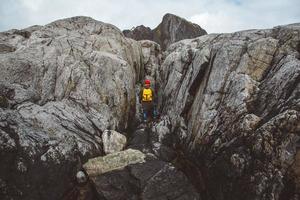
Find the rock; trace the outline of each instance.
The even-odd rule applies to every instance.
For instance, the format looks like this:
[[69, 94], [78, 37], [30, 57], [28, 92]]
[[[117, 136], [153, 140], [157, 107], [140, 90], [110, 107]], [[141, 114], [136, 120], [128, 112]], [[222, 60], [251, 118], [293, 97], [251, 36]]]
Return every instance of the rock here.
[[0, 53], [7, 53], [15, 51], [15, 48], [9, 45], [0, 43]]
[[108, 200], [112, 199], [116, 200], [121, 199], [143, 199], [147, 200], [154, 199], [199, 199], [199, 196], [194, 188], [183, 173], [177, 170], [172, 165], [157, 159], [150, 154], [146, 155], [139, 151], [129, 149], [125, 151], [111, 154], [104, 157], [92, 159], [87, 163], [84, 166], [91, 179], [92, 179], [99, 196]]
[[161, 50], [160, 45], [152, 41], [146, 40], [142, 40], [138, 42], [140, 43], [142, 48], [143, 61], [144, 67], [144, 71], [147, 79], [148, 78], [152, 80], [154, 84], [155, 82], [159, 77], [158, 72], [159, 74], [162, 57], [162, 53]]
[[9, 105], [9, 103], [6, 97], [4, 96], [0, 96], [0, 107], [5, 108], [7, 108]]
[[98, 198], [97, 195], [97, 194], [94, 190], [92, 183], [88, 181], [89, 182], [79, 184], [75, 186], [72, 190], [67, 192], [62, 199], [63, 200], [93, 200]]
[[139, 151], [131, 149], [127, 149], [127, 150], [119, 152], [113, 153], [103, 157], [99, 157], [91, 159], [83, 166], [90, 178], [93, 182], [97, 191], [99, 196], [103, 196], [103, 198], [108, 199], [126, 199], [135, 196], [137, 184], [135, 180], [132, 179], [125, 168], [129, 165], [139, 163], [145, 162], [146, 155]]
[[149, 131], [146, 131], [145, 128], [139, 128], [141, 129], [137, 129], [130, 138], [129, 141], [128, 148], [136, 149], [144, 153], [153, 153], [152, 149], [152, 145], [150, 141], [150, 135]]
[[299, 125], [300, 121], [299, 87], [300, 73], [299, 50], [297, 46], [300, 42], [300, 24], [293, 24], [266, 30], [251, 30], [227, 34], [211, 34], [192, 39], [182, 40], [169, 46], [165, 53], [166, 57], [161, 67], [160, 88], [160, 105], [161, 113], [169, 118], [170, 124], [167, 128], [173, 137], [172, 143], [166, 146], [171, 147], [175, 144], [182, 150], [185, 158], [189, 158], [197, 166], [198, 170], [204, 172], [204, 184], [208, 193], [214, 199], [279, 199], [283, 191], [290, 191], [290, 197], [294, 195], [293, 191], [287, 188], [294, 187], [296, 183], [288, 184], [283, 180], [292, 180], [293, 175], [287, 172], [296, 158], [296, 142], [300, 135]]
[[123, 33], [126, 37], [131, 38], [137, 40], [153, 40], [153, 34], [152, 30], [148, 27], [143, 26], [145, 25], [141, 25], [136, 27], [129, 30], [124, 30]]
[[207, 34], [207, 32], [198, 25], [190, 22], [184, 19], [172, 14], [167, 14], [163, 16], [162, 21], [156, 28], [152, 30], [148, 27], [142, 25], [132, 29], [133, 30], [124, 30], [123, 33], [125, 36], [136, 40], [152, 40], [161, 45], [162, 50], [166, 50], [172, 43], [185, 39], [195, 38], [196, 37]]
[[169, 162], [173, 161], [176, 157], [176, 151], [173, 149], [174, 139], [168, 127], [169, 123], [168, 119], [164, 119], [166, 120], [162, 120], [158, 123], [154, 123], [152, 127], [151, 128], [147, 127], [141, 128], [143, 127], [138, 127], [137, 129], [130, 138], [129, 141], [128, 148], [131, 148], [139, 150], [143, 152], [144, 153], [150, 153], [155, 155], [159, 159], [164, 161]]
[[[104, 199], [279, 199], [299, 197], [298, 164], [300, 128], [300, 84], [300, 24], [294, 24], [263, 30], [249, 30], [226, 34], [211, 34], [191, 39], [201, 32], [196, 26], [168, 13], [153, 33], [153, 38], [157, 43], [148, 40], [136, 41], [125, 37], [117, 27], [85, 17], [75, 17], [56, 21], [44, 26], [36, 26], [20, 30], [15, 29], [0, 33], [0, 168], [0, 199]], [[158, 96], [158, 108], [162, 114], [160, 119], [143, 127], [137, 124], [139, 111], [138, 94], [139, 83], [146, 77], [153, 79]], [[109, 132], [104, 130], [130, 131], [128, 143], [131, 149], [110, 154], [104, 157], [105, 149], [104, 144], [110, 144]], [[76, 175], [86, 161], [85, 169], [91, 179], [82, 185], [76, 181]], [[78, 174], [79, 180], [84, 177]]]
[[87, 182], [87, 178], [83, 171], [79, 171], [78, 173], [77, 171], [76, 177], [77, 181], [79, 184], [86, 183]]
[[172, 147], [175, 143], [175, 138], [172, 134], [169, 128], [170, 128], [170, 123], [169, 118], [165, 117], [166, 118], [162, 118], [160, 122], [159, 122], [153, 126], [150, 132], [150, 139], [152, 147], [152, 149], [155, 155], [162, 160], [169, 162], [170, 162], [176, 158], [176, 149]]
[[295, 192], [294, 196], [296, 197], [300, 197], [300, 191], [299, 193], [300, 189], [300, 152], [298, 148], [296, 155], [295, 160], [295, 161], [292, 166], [293, 176], [291, 177], [295, 177], [294, 178], [295, 189], [294, 194]]
[[105, 130], [102, 135], [102, 138], [104, 150], [105, 153], [108, 154], [120, 151], [125, 147], [126, 143], [127, 140], [125, 136], [121, 134], [116, 131], [112, 130]]
[[12, 89], [7, 87], [3, 84], [0, 83], [1, 90], [0, 93], [0, 107], [4, 108], [8, 108], [9, 106], [9, 101], [13, 99], [15, 95], [15, 91]]
[[93, 178], [94, 177], [113, 170], [120, 169], [121, 169], [130, 164], [140, 163], [145, 162], [145, 155], [141, 152], [137, 150], [130, 149], [126, 149], [128, 150], [113, 153], [103, 157], [99, 157], [91, 159], [83, 166], [87, 172], [89, 176], [89, 177]]
[[143, 77], [142, 48], [138, 42], [124, 37], [120, 30], [112, 25], [97, 21], [88, 17], [74, 17], [53, 22], [44, 26], [38, 26], [20, 30], [11, 30], [0, 33], [0, 43], [8, 45], [16, 50], [0, 53], [0, 82], [1, 90], [0, 127], [1, 133], [0, 142], [2, 150], [0, 154], [1, 166], [0, 178], [4, 183], [0, 190], [0, 199], [60, 199], [68, 191], [75, 187], [74, 177], [81, 168], [81, 163], [92, 157], [104, 155], [102, 134], [106, 129], [123, 130], [129, 127], [130, 119], [134, 116], [135, 100], [135, 84]]
[[163, 18], [161, 23], [153, 30], [154, 34], [154, 41], [160, 44], [163, 50], [164, 50], [173, 43], [184, 39], [188, 39], [197, 37], [203, 35], [207, 34], [207, 32], [198, 25], [190, 22], [184, 19], [172, 14], [165, 14]]
[[170, 165], [166, 165], [150, 179], [149, 180], [142, 194], [142, 199], [148, 199], [146, 200], [155, 199], [175, 199], [186, 200], [191, 199], [195, 200], [200, 199], [199, 196], [196, 191], [192, 185], [188, 183], [188, 181], [186, 177], [182, 172], [178, 171], [175, 167]]

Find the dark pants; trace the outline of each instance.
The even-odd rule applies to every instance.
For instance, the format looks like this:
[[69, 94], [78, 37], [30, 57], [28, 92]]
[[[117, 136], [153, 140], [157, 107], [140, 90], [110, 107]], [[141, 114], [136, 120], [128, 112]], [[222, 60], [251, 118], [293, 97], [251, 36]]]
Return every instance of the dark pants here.
[[147, 102], [143, 101], [142, 101], [143, 117], [144, 120], [147, 120], [149, 117], [154, 118], [156, 117], [156, 114], [155, 107], [152, 101]]

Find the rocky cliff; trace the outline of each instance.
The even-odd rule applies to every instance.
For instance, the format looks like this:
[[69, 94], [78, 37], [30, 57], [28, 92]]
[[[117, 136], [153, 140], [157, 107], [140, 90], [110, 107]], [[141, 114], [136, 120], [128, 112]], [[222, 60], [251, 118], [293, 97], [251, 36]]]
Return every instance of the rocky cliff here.
[[[0, 133], [0, 199], [7, 199], [206, 199], [210, 200], [245, 199], [298, 199], [300, 190], [299, 161], [300, 149], [300, 24], [293, 24], [265, 30], [250, 30], [227, 34], [211, 34], [192, 39], [183, 40], [170, 45], [163, 53], [159, 44], [148, 40], [136, 41], [125, 37], [116, 27], [85, 17], [75, 17], [54, 22], [44, 26], [36, 26], [21, 30], [12, 30], [0, 33]], [[140, 106], [138, 100], [139, 83], [146, 77], [151, 79], [159, 97], [158, 106], [161, 118], [152, 123], [140, 125]], [[104, 151], [108, 145], [119, 150], [125, 145], [112, 145], [124, 137], [105, 129], [117, 130], [127, 137], [127, 150], [119, 152]]]
[[212, 34], [189, 40], [184, 40], [174, 44], [168, 48], [166, 58], [161, 67], [161, 111], [168, 117], [171, 124], [171, 132], [179, 139], [179, 144], [202, 175], [206, 189], [209, 193], [209, 199], [282, 199], [299, 198], [299, 175], [288, 175], [292, 165], [299, 165], [295, 158], [299, 151], [300, 115], [300, 24], [286, 25], [267, 30], [251, 30], [228, 34]]
[[156, 28], [152, 30], [148, 27], [142, 25], [135, 28], [131, 30], [124, 30], [123, 32], [125, 36], [136, 40], [150, 40], [154, 41], [159, 44], [163, 50], [164, 50], [173, 43], [183, 39], [188, 39], [197, 37], [208, 33], [198, 25], [190, 22], [182, 18], [172, 14], [167, 14], [163, 16], [162, 21]]
[[0, 76], [1, 86], [0, 133], [0, 199], [60, 199], [67, 190], [73, 187], [73, 180], [78, 169], [88, 158], [103, 154], [103, 149], [101, 135], [105, 129], [122, 130], [126, 129], [130, 118], [134, 117], [135, 103], [135, 85], [143, 73], [142, 64], [142, 49], [138, 42], [124, 37], [116, 27], [85, 17], [76, 17], [57, 21], [44, 26], [21, 30], [12, 30], [1, 33]]

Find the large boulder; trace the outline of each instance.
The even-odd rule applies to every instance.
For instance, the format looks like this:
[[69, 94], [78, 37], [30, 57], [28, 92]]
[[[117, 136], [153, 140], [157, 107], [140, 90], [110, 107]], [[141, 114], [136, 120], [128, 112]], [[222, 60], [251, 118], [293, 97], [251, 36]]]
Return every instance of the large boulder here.
[[145, 154], [137, 150], [127, 149], [126, 151], [113, 153], [103, 157], [94, 158], [88, 161], [84, 166], [87, 173], [95, 186], [99, 197], [109, 200], [138, 199], [149, 200], [160, 199], [158, 200], [168, 199], [189, 200], [191, 199], [195, 200], [199, 199], [199, 195], [193, 186], [182, 172], [178, 170], [171, 164], [159, 160], [150, 154]]
[[0, 33], [0, 83], [1, 87], [0, 98], [0, 199], [60, 199], [67, 191], [73, 187], [76, 173], [82, 163], [91, 157], [104, 154], [101, 136], [104, 130], [109, 129], [122, 131], [128, 127], [131, 118], [135, 113], [135, 84], [143, 75], [142, 51], [139, 43], [123, 36], [120, 30], [112, 25], [97, 21], [88, 17], [74, 17], [66, 19], [59, 20], [44, 26], [36, 26], [21, 30], [12, 30]]
[[290, 174], [298, 174], [296, 163], [294, 167], [294, 173], [290, 173], [292, 163], [296, 160], [295, 156], [299, 154], [296, 145], [300, 135], [300, 38], [300, 23], [263, 30], [252, 30], [226, 34], [211, 34], [199, 37], [195, 39], [183, 40], [172, 45], [166, 51], [166, 58], [161, 67], [160, 107], [162, 114], [167, 116], [171, 124], [169, 128], [172, 134], [184, 153], [185, 157], [190, 159], [204, 175], [206, 189], [213, 199], [279, 199], [282, 192], [289, 191], [291, 198], [297, 198], [294, 190], [288, 188], [298, 188], [299, 182]]
[[123, 33], [125, 36], [136, 40], [152, 40], [159, 44], [163, 50], [164, 50], [173, 43], [179, 41], [183, 39], [189, 39], [193, 38], [207, 34], [207, 32], [198, 25], [190, 22], [178, 16], [169, 13], [164, 15], [162, 21], [156, 28], [152, 30], [148, 27], [142, 25], [132, 29], [133, 30], [124, 30]]

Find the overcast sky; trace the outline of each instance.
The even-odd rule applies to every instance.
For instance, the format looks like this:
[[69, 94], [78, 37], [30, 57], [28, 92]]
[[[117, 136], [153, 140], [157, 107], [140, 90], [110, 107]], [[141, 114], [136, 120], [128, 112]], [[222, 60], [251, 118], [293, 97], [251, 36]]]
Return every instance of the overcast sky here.
[[278, 25], [300, 22], [300, 0], [1, 0], [0, 5], [0, 31], [3, 31], [14, 28], [21, 29], [33, 25], [43, 25], [58, 19], [80, 15], [89, 16], [97, 20], [113, 24], [122, 29], [129, 29], [140, 24], [154, 28], [160, 23], [162, 16], [166, 13], [172, 13], [178, 15], [198, 24], [210, 33], [231, 32], [248, 29], [267, 28], [271, 28]]

